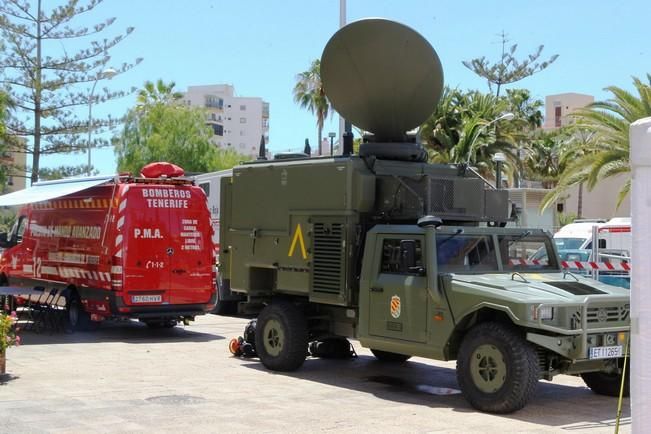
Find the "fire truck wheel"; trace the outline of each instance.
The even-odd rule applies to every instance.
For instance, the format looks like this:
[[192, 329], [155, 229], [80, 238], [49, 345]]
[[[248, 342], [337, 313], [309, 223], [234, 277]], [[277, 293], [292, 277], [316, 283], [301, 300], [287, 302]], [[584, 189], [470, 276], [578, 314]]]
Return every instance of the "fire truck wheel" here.
[[81, 331], [90, 329], [91, 323], [90, 316], [84, 309], [77, 293], [75, 292], [68, 296], [66, 302], [67, 324], [67, 329], [72, 332], [77, 331]]
[[304, 362], [307, 355], [308, 339], [307, 323], [304, 314], [296, 305], [286, 302], [275, 302], [265, 307], [258, 317], [257, 322], [255, 340], [257, 352], [264, 366], [275, 371], [293, 371], [299, 368]]
[[[618, 397], [620, 393], [622, 382], [622, 373], [591, 372], [589, 373], [582, 373], [581, 376], [588, 387], [595, 393], [602, 395], [614, 397]], [[630, 382], [629, 378], [630, 364], [627, 360], [626, 375], [624, 382], [623, 396], [626, 397], [630, 396]], [[620, 361], [620, 368], [623, 368], [623, 361]]]
[[523, 338], [518, 332], [503, 324], [494, 322], [479, 323], [467, 333], [460, 346], [457, 361], [457, 380], [464, 396], [472, 406], [481, 411], [496, 413], [510, 413], [523, 408], [535, 392], [539, 376], [538, 358], [534, 347]]
[[370, 350], [378, 360], [382, 362], [393, 363], [397, 363], [397, 364], [406, 362], [411, 356], [402, 354], [385, 351], [373, 349]]

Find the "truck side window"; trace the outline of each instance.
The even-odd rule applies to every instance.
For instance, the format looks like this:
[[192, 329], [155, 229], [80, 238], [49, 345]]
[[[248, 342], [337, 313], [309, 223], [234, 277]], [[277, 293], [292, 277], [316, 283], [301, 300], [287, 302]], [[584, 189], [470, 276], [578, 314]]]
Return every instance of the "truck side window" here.
[[207, 198], [208, 197], [210, 196], [210, 183], [208, 182], [203, 183], [199, 184], [199, 186], [205, 193]]
[[[419, 273], [417, 271], [409, 272], [401, 271], [401, 239], [384, 239], [382, 249], [381, 273], [400, 274], [405, 274], [414, 275]], [[416, 245], [415, 266], [418, 267], [423, 267], [422, 256], [421, 240], [414, 240]]]

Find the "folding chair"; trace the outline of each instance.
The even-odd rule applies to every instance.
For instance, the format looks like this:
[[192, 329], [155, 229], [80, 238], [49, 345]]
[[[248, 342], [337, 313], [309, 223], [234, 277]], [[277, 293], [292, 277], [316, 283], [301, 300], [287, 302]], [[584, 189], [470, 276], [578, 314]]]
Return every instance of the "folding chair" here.
[[65, 303], [63, 307], [59, 305], [61, 299], [65, 297], [66, 290], [53, 289], [52, 291], [53, 295], [46, 309], [46, 323], [49, 327], [52, 333], [56, 331], [62, 331], [64, 328], [64, 323]]
[[32, 328], [35, 332], [39, 333], [41, 329], [47, 325], [48, 317], [51, 307], [52, 300], [56, 297], [58, 293], [58, 289], [53, 289], [48, 292], [43, 294], [39, 299], [38, 303], [31, 308], [34, 313], [34, 319], [32, 324]]
[[40, 287], [36, 287], [33, 289], [43, 292], [34, 300], [32, 297], [32, 295], [28, 296], [26, 303], [22, 305], [23, 307], [21, 311], [22, 315], [19, 315], [19, 319], [23, 315], [25, 317], [25, 324], [22, 325], [22, 329], [26, 331], [34, 329], [35, 321], [38, 308], [45, 300], [49, 294], [44, 291], [44, 288]]

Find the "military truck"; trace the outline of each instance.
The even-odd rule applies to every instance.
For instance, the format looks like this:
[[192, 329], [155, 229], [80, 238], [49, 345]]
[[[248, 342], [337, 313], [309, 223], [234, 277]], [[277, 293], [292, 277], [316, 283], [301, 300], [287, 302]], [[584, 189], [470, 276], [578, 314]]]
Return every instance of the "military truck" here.
[[[507, 192], [496, 188], [464, 164], [428, 164], [422, 147], [406, 138], [404, 133], [423, 122], [437, 104], [443, 85], [441, 63], [426, 39], [404, 25], [378, 18], [351, 23], [338, 31], [326, 45], [321, 61], [321, 75], [326, 94], [337, 111], [364, 130], [372, 132], [353, 156], [350, 135], [346, 137], [343, 156], [309, 158], [305, 156], [247, 163], [234, 168], [232, 176], [221, 180], [221, 243], [220, 272], [232, 291], [247, 296], [243, 308], [258, 312], [255, 346], [262, 363], [270, 370], [291, 371], [299, 368], [306, 358], [309, 342], [346, 337], [356, 338], [381, 361], [401, 363], [413, 356], [456, 361], [459, 387], [471, 405], [484, 412], [507, 413], [520, 409], [531, 399], [539, 379], [549, 379], [558, 374], [579, 374], [596, 394], [618, 395], [629, 333], [629, 295], [625, 289], [611, 287], [561, 270], [551, 235], [543, 230], [502, 227], [511, 215]], [[542, 250], [548, 252], [544, 261], [531, 259]]]

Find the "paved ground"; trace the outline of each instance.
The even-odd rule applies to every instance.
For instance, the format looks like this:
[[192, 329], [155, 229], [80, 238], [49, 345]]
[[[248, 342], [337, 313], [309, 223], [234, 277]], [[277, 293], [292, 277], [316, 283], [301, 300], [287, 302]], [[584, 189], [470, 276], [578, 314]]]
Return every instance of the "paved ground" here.
[[[350, 360], [309, 359], [299, 371], [287, 374], [267, 372], [256, 359], [245, 360], [231, 357], [227, 349], [228, 339], [241, 334], [247, 320], [209, 315], [188, 326], [167, 330], [151, 330], [137, 323], [105, 324], [97, 332], [56, 335], [23, 333], [25, 345], [8, 350], [8, 375], [0, 378], [0, 433], [178, 432], [476, 432], [489, 433], [536, 432], [613, 433], [617, 400], [594, 395], [577, 377], [560, 376], [553, 383], [541, 382], [534, 400], [522, 411], [504, 417], [475, 412], [458, 393], [453, 363], [434, 362], [416, 358], [397, 368], [377, 362], [368, 351], [356, 345], [360, 357]], [[626, 399], [620, 432], [630, 433], [629, 403]]]

